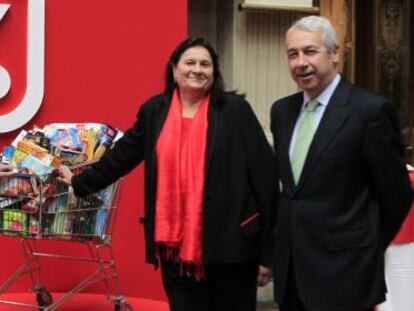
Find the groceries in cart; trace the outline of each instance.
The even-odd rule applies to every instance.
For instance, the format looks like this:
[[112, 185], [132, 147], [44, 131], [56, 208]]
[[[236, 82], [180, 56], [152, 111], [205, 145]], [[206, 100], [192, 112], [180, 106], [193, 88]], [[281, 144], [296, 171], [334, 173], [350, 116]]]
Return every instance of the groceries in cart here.
[[75, 197], [71, 187], [57, 180], [54, 175], [54, 171], [62, 164], [75, 168], [77, 172], [87, 169], [89, 165], [101, 157], [124, 133], [108, 125], [92, 123], [55, 123], [28, 131], [22, 131], [13, 142], [11, 146], [3, 147], [2, 163], [10, 164], [14, 168], [15, 174], [7, 177], [0, 178], [0, 230], [3, 234], [29, 236], [44, 238], [51, 237], [89, 239], [104, 236], [113, 198], [117, 187], [116, 183], [94, 194], [82, 199]]
[[30, 131], [22, 130], [10, 146], [3, 147], [2, 159], [2, 163], [10, 164], [18, 169], [25, 168], [39, 176], [49, 173], [62, 164], [71, 166], [99, 159], [124, 133], [108, 125], [92, 123], [56, 123], [49, 124], [42, 128], [35, 128]]

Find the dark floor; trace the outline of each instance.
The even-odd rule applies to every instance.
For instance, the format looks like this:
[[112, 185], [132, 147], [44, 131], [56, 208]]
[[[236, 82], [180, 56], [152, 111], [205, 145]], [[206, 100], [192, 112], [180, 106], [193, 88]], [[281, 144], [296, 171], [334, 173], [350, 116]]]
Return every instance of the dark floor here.
[[276, 304], [271, 301], [261, 301], [257, 303], [257, 311], [276, 311], [278, 310]]

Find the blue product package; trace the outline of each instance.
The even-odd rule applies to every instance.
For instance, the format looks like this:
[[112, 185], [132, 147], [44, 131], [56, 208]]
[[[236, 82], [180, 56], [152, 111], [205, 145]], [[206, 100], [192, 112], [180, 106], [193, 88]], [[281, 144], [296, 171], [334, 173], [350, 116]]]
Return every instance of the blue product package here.
[[5, 164], [10, 164], [12, 159], [15, 152], [15, 147], [13, 146], [4, 146], [3, 149], [2, 156], [2, 160], [1, 162]]

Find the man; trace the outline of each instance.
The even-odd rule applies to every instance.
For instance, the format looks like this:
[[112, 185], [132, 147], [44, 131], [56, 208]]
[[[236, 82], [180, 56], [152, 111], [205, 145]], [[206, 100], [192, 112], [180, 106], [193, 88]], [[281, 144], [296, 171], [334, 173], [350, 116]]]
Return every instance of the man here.
[[398, 127], [391, 104], [385, 99], [348, 84], [338, 73], [338, 46], [335, 32], [327, 19], [315, 16], [309, 16], [299, 20], [286, 32], [285, 42], [290, 72], [297, 85], [304, 91], [274, 102], [271, 112], [271, 127], [274, 139], [281, 189], [279, 199], [278, 223], [275, 232], [275, 257], [274, 261], [275, 299], [279, 303], [281, 311], [305, 310], [310, 311], [353, 311], [372, 310], [377, 303], [383, 301], [386, 289], [384, 278], [384, 251], [398, 230], [411, 204], [412, 193], [403, 158], [403, 147]]

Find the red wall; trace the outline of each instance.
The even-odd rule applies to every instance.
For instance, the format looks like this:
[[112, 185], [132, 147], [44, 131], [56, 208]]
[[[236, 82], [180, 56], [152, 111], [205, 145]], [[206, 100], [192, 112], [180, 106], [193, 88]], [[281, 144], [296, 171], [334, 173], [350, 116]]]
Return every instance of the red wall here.
[[[95, 122], [108, 123], [123, 130], [133, 124], [137, 110], [144, 100], [162, 90], [165, 64], [174, 46], [186, 36], [187, 22], [187, 4], [185, 0], [163, 1], [111, 0], [46, 0], [45, 96], [40, 110], [31, 122], [23, 127], [29, 129], [35, 124], [40, 126], [53, 122]], [[144, 262], [143, 230], [138, 221], [143, 214], [143, 171], [141, 166], [126, 178], [114, 235], [113, 246], [118, 266], [123, 294], [164, 300], [159, 274]], [[27, 0], [0, 0], [0, 3], [8, 3], [12, 6], [0, 24], [0, 65], [6, 67], [12, 77], [12, 88], [6, 98], [0, 99], [0, 115], [10, 110], [20, 101], [25, 89], [26, 28]], [[42, 272], [44, 282], [51, 291], [65, 291], [78, 282], [91, 269], [72, 262], [62, 263], [45, 259]], [[0, 283], [24, 260], [18, 238], [0, 236], [0, 252], [1, 256]], [[68, 246], [64, 243], [42, 241], [41, 246], [47, 251], [71, 251], [81, 253], [79, 246]], [[0, 145], [8, 145], [20, 130], [0, 135]], [[14, 290], [26, 290], [27, 282], [22, 283]], [[102, 291], [101, 286], [96, 286], [93, 291]]]

